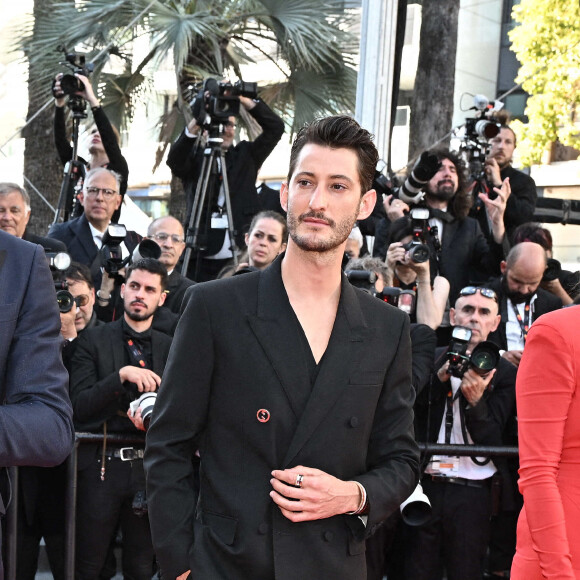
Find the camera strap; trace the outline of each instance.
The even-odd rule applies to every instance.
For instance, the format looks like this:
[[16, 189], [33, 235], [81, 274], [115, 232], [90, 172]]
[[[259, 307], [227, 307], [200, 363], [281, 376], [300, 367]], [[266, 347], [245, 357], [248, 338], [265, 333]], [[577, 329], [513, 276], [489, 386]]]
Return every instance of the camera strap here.
[[455, 401], [457, 400], [461, 393], [461, 388], [458, 388], [455, 394], [453, 394], [451, 384], [449, 380], [450, 386], [446, 399], [445, 427], [445, 443], [450, 444], [451, 435], [453, 427], [453, 406]]
[[524, 343], [525, 345], [530, 324], [530, 320], [531, 300], [526, 300], [524, 310], [524, 315], [523, 319], [516, 305], [510, 300], [513, 309], [516, 317], [516, 319], [520, 326]]

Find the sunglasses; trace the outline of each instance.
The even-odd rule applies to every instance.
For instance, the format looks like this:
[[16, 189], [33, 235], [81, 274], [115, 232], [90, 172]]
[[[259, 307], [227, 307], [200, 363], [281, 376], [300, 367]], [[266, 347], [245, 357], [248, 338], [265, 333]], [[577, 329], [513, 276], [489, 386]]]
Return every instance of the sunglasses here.
[[89, 301], [89, 297], [90, 296], [82, 294], [84, 295], [79, 295], [75, 297], [74, 298], [74, 302], [76, 303], [77, 307], [82, 307], [87, 305]]
[[485, 297], [493, 300], [498, 304], [498, 297], [495, 291], [489, 288], [483, 287], [471, 286], [467, 286], [462, 289], [459, 294], [461, 296], [468, 296], [476, 294], [479, 291], [481, 295]]

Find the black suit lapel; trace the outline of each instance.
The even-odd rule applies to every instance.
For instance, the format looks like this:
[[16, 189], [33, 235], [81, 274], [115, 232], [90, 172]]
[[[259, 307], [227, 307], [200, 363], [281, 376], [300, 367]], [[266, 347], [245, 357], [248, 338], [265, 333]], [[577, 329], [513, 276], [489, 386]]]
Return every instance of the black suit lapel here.
[[304, 384], [310, 382], [307, 366], [301, 346], [301, 339], [295, 317], [290, 305], [281, 277], [281, 258], [278, 258], [272, 265], [261, 273], [258, 283], [257, 316], [248, 316], [248, 321], [252, 330], [274, 370], [282, 386], [294, 414], [298, 420], [300, 413], [299, 399], [294, 384]]
[[365, 349], [369, 346], [367, 341], [369, 330], [364, 321], [360, 304], [355, 291], [343, 274], [341, 289], [341, 296], [336, 318], [327, 349], [321, 362], [321, 368], [306, 407], [299, 421], [295, 434], [284, 459], [283, 466], [288, 467], [293, 460], [331, 410], [348, 386], [350, 371], [354, 366], [354, 362], [362, 356]]

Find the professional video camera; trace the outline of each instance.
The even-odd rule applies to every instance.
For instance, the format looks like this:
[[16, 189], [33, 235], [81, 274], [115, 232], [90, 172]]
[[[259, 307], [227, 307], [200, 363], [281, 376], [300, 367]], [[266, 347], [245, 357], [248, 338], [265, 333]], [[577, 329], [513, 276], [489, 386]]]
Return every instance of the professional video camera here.
[[238, 116], [240, 111], [240, 105], [239, 96], [251, 98], [257, 98], [257, 83], [240, 81], [233, 84], [228, 82], [219, 82], [213, 78], [206, 79], [201, 88], [196, 87], [197, 92], [190, 104], [192, 114], [199, 125], [206, 125], [206, 116], [209, 115], [211, 120], [209, 125], [217, 125], [222, 124], [228, 121], [230, 116]]
[[484, 168], [485, 160], [489, 152], [491, 145], [489, 141], [499, 134], [502, 125], [491, 118], [493, 114], [503, 108], [503, 104], [500, 100], [491, 102], [483, 95], [475, 95], [472, 109], [478, 112], [474, 118], [466, 118], [460, 145], [460, 150], [469, 165], [471, 179], [480, 186], [479, 192], [484, 189], [493, 200], [497, 195], [494, 191], [481, 187], [486, 177]]
[[449, 362], [448, 372], [453, 376], [458, 378], [462, 378], [466, 371], [471, 368], [478, 374], [482, 376], [486, 374], [497, 367], [500, 358], [499, 347], [490, 341], [484, 341], [478, 344], [473, 350], [470, 356], [467, 355], [467, 349], [472, 333], [471, 329], [459, 326], [454, 326], [452, 333], [452, 337], [446, 357]]
[[[94, 63], [86, 63], [85, 55], [73, 52], [69, 53], [64, 45], [58, 45], [57, 50], [64, 53], [65, 57], [65, 61], [61, 61], [60, 64], [66, 66], [71, 70], [73, 74], [64, 74], [60, 79], [60, 86], [63, 93], [69, 96], [68, 106], [72, 109], [73, 113], [81, 117], [85, 118], [85, 102], [83, 98], [74, 93], [85, 90], [82, 81], [73, 75], [78, 74], [89, 77], [94, 69]], [[55, 81], [53, 81], [53, 95], [54, 93], [54, 87]]]

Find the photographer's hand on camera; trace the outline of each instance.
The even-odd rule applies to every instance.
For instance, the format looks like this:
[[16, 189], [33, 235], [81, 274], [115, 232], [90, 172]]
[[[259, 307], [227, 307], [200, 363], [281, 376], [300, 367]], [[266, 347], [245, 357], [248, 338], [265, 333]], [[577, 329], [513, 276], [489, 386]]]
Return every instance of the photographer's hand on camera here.
[[465, 373], [462, 379], [460, 387], [463, 395], [469, 404], [473, 407], [480, 401], [485, 391], [496, 372], [495, 368], [484, 376], [480, 375], [470, 368]]
[[511, 189], [508, 177], [501, 183], [501, 188], [497, 187], [492, 188], [497, 195], [496, 199], [490, 199], [489, 195], [485, 193], [479, 193], [479, 197], [485, 205], [490, 222], [494, 240], [498, 244], [502, 244], [505, 234], [504, 216], [507, 202], [511, 194]]
[[68, 340], [72, 340], [77, 338], [77, 333], [75, 325], [75, 320], [77, 312], [77, 308], [76, 303], [73, 302], [72, 307], [67, 313], [60, 312], [61, 326], [61, 335], [64, 339]]
[[127, 412], [127, 416], [132, 422], [138, 430], [146, 431], [142, 418], [141, 413], [141, 409], [139, 408], [134, 412], [129, 408]]
[[393, 222], [400, 218], [404, 217], [408, 213], [410, 209], [408, 204], [403, 201], [399, 199], [393, 199], [393, 194], [384, 197], [383, 204], [387, 217], [390, 222]]
[[161, 377], [151, 370], [128, 365], [119, 369], [119, 376], [122, 383], [128, 382], [136, 385], [139, 392], [155, 392], [159, 386], [161, 381]]
[[548, 281], [544, 280], [540, 283], [540, 287], [545, 290], [556, 296], [562, 300], [563, 305], [568, 305], [573, 304], [573, 300], [563, 287], [559, 279], [555, 278], [554, 280], [550, 280]]
[[79, 79], [85, 87], [83, 91], [79, 91], [74, 93], [84, 98], [89, 104], [91, 108], [95, 108], [100, 106], [100, 102], [94, 93], [92, 86], [89, 79], [82, 75], [75, 73], [75, 77]]
[[66, 101], [66, 97], [65, 93], [61, 89], [60, 81], [63, 76], [63, 73], [58, 73], [55, 78], [52, 85], [52, 92], [55, 99], [55, 106], [61, 108], [65, 106]]
[[437, 377], [441, 383], [443, 383], [448, 382], [452, 375], [448, 370], [449, 368], [449, 362], [447, 359], [444, 364], [441, 366], [437, 372]]
[[400, 242], [395, 242], [390, 244], [387, 251], [386, 259], [387, 267], [394, 273], [397, 264], [401, 263], [405, 260], [405, 256], [407, 252], [402, 246], [404, 245]]

